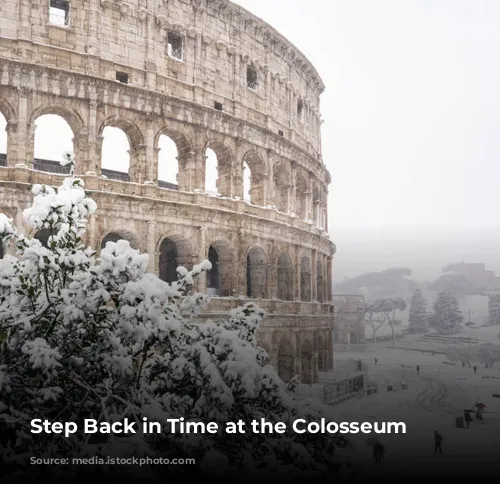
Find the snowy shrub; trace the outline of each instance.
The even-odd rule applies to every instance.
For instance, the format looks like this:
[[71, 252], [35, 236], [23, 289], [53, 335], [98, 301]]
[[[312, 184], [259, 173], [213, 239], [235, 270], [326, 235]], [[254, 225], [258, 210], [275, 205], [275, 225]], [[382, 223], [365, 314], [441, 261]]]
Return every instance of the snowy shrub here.
[[[256, 332], [264, 313], [251, 302], [233, 311], [221, 321], [195, 322], [207, 301], [207, 295], [191, 293], [194, 277], [211, 266], [206, 260], [189, 271], [180, 266], [178, 281], [168, 284], [147, 271], [148, 256], [132, 249], [127, 241], [109, 242], [99, 256], [84, 244], [86, 222], [97, 208], [93, 200], [86, 197], [82, 180], [70, 176], [57, 190], [47, 186], [33, 185], [34, 203], [23, 213], [26, 224], [34, 229], [48, 228], [51, 233], [46, 248], [37, 240], [24, 236], [5, 215], [0, 215], [0, 242], [15, 247], [16, 256], [6, 255], [0, 262], [0, 390], [0, 438], [5, 466], [14, 473], [42, 472], [43, 467], [26, 466], [25, 456], [63, 457], [130, 456], [196, 457], [198, 466], [160, 466], [147, 469], [159, 473], [223, 470], [228, 476], [255, 475], [289, 472], [325, 472], [331, 462], [330, 440], [318, 435], [306, 436], [289, 433], [262, 436], [247, 430], [247, 434], [154, 434], [110, 435], [77, 433], [68, 438], [60, 434], [30, 434], [30, 421], [35, 418], [82, 424], [84, 419], [91, 418], [104, 422], [120, 421], [126, 418], [136, 422], [139, 432], [144, 418], [165, 424], [168, 418], [184, 417], [185, 421], [217, 422], [224, 429], [224, 422], [265, 418], [269, 421], [291, 423], [298, 415], [314, 420], [322, 415], [311, 403], [299, 405], [291, 399], [273, 367], [264, 363], [268, 355], [257, 345]], [[145, 468], [109, 467], [109, 472], [145, 472]], [[61, 473], [82, 471], [69, 466], [60, 466]]]

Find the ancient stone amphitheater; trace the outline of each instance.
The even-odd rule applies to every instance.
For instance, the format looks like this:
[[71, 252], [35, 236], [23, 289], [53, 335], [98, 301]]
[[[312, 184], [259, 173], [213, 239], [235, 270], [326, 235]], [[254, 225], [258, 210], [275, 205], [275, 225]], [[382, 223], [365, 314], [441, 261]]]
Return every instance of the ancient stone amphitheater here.
[[[267, 313], [259, 338], [285, 380], [297, 373], [305, 384], [316, 380], [333, 365], [331, 267], [335, 248], [327, 234], [327, 198], [330, 176], [321, 157], [319, 97], [325, 87], [316, 71], [302, 53], [266, 23], [240, 7], [225, 0], [1, 0], [0, 5], [0, 111], [6, 122], [6, 152], [0, 155], [0, 209], [23, 227], [22, 211], [31, 201], [30, 186], [35, 183], [59, 184], [65, 171], [55, 160], [37, 158], [35, 129], [38, 118], [48, 115], [62, 116], [71, 129], [77, 170], [100, 209], [89, 225], [88, 243], [101, 248], [107, 241], [124, 238], [137, 248], [150, 254], [150, 269], [171, 282], [178, 264], [188, 266], [208, 258], [214, 268], [197, 282], [197, 289], [213, 295], [208, 313], [222, 314], [253, 297]], [[105, 128], [116, 127], [125, 133], [129, 146], [129, 170], [112, 170], [101, 165]], [[164, 134], [176, 144], [178, 169], [176, 183], [161, 181], [158, 174], [159, 139]], [[208, 149], [215, 153], [217, 165], [216, 193], [207, 193], [205, 182]], [[250, 184], [249, 199], [243, 194], [245, 170]], [[34, 234], [43, 241], [48, 234]], [[1, 257], [9, 249], [1, 248]]]

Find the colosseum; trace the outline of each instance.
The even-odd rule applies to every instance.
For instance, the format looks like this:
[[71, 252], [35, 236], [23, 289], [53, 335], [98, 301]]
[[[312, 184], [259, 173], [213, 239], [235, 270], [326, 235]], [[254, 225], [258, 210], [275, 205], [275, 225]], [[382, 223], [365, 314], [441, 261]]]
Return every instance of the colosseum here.
[[[325, 88], [317, 72], [301, 52], [265, 22], [227, 0], [2, 0], [0, 7], [0, 135], [0, 209], [24, 228], [22, 212], [31, 202], [30, 186], [35, 183], [59, 185], [66, 171], [57, 161], [40, 154], [40, 146], [59, 142], [50, 130], [40, 131], [42, 117], [58, 118], [71, 133], [70, 140], [76, 159], [76, 170], [100, 208], [88, 226], [88, 244], [100, 248], [109, 240], [128, 239], [132, 246], [150, 254], [150, 269], [167, 281], [174, 280], [178, 264], [188, 267], [206, 258], [214, 268], [197, 281], [197, 290], [212, 294], [208, 315], [219, 315], [253, 298], [267, 313], [258, 336], [285, 381], [298, 374], [303, 383], [312, 383], [333, 366], [332, 258], [336, 249], [328, 235], [327, 199], [330, 175], [322, 159], [320, 129], [320, 95]], [[126, 162], [120, 167], [104, 163], [103, 154], [111, 132], [124, 135]], [[177, 152], [167, 160], [176, 177], [168, 179], [161, 174], [160, 161], [165, 162], [164, 140], [171, 142]], [[208, 173], [215, 169], [214, 188], [207, 189]], [[43, 242], [46, 233], [31, 234]], [[11, 248], [0, 248], [2, 257]]]

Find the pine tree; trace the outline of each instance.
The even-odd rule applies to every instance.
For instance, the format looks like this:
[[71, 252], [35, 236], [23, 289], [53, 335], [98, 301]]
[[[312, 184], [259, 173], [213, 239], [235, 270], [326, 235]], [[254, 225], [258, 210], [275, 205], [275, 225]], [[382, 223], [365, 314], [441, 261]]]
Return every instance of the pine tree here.
[[428, 320], [427, 307], [427, 303], [423, 294], [420, 289], [416, 289], [412, 296], [410, 304], [409, 313], [409, 326], [408, 330], [412, 333], [423, 333], [427, 332], [429, 327]]
[[[201, 324], [196, 320], [207, 301], [207, 295], [192, 293], [193, 279], [211, 266], [206, 260], [189, 271], [178, 267], [178, 280], [170, 284], [147, 272], [148, 256], [132, 249], [127, 241], [109, 242], [97, 258], [95, 251], [83, 244], [86, 224], [97, 208], [94, 201], [86, 197], [82, 180], [70, 176], [59, 189], [41, 185], [33, 186], [34, 204], [24, 212], [25, 222], [35, 230], [46, 228], [53, 232], [46, 247], [20, 233], [9, 218], [0, 213], [0, 243], [13, 244], [17, 250], [16, 256], [6, 255], [0, 262], [0, 373], [0, 462], [13, 463], [12, 471], [22, 470], [24, 480], [31, 473], [44, 472], [45, 466], [27, 465], [22, 457], [43, 455], [54, 458], [107, 456], [130, 457], [152, 456], [196, 458], [197, 466], [159, 466], [150, 468], [156, 477], [174, 473], [201, 470], [237, 478], [243, 471], [258, 478], [280, 470], [322, 473], [331, 466], [332, 452], [325, 452], [338, 437], [293, 433], [289, 423], [298, 418], [317, 421], [327, 408], [293, 401], [274, 368], [265, 363], [267, 356], [255, 337], [264, 312], [251, 302], [236, 309], [219, 321], [206, 321]], [[170, 432], [167, 420], [180, 417], [186, 421], [215, 422], [223, 430], [226, 423], [264, 418], [271, 423], [284, 422], [288, 424], [288, 432], [265, 437], [247, 430], [245, 434], [181, 434]], [[78, 423], [80, 430], [85, 418], [110, 423], [128, 418], [137, 424], [138, 434], [127, 435], [74, 433], [69, 440], [60, 435], [30, 433], [31, 420], [39, 418], [53, 421]], [[145, 466], [103, 466], [102, 471], [129, 476], [133, 470], [145, 474]], [[158, 435], [141, 435], [143, 418], [160, 423], [163, 431]], [[89, 466], [58, 467], [67, 477], [87, 471]]]
[[457, 299], [449, 293], [441, 292], [434, 304], [434, 315], [432, 318], [432, 325], [439, 334], [453, 334], [459, 332], [464, 318], [462, 313], [460, 310]]

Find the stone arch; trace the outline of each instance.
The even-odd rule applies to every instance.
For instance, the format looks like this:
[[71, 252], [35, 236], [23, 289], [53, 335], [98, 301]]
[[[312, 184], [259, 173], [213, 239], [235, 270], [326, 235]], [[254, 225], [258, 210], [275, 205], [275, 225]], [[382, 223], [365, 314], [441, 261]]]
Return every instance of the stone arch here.
[[[182, 188], [188, 185], [186, 178], [187, 162], [194, 153], [194, 147], [191, 141], [183, 131], [177, 129], [170, 125], [164, 125], [157, 133], [154, 141], [154, 145], [158, 153], [157, 160], [158, 186], [165, 188]], [[177, 152], [175, 161], [176, 165], [171, 171], [177, 171], [175, 184], [172, 180], [165, 180], [162, 176], [162, 167], [160, 166], [162, 155], [161, 141], [163, 136], [169, 138], [175, 146]]]
[[288, 172], [284, 164], [276, 164], [273, 170], [274, 198], [274, 204], [279, 211], [284, 212], [288, 212], [289, 200], [289, 196], [290, 180]]
[[189, 270], [192, 270], [193, 250], [191, 242], [186, 238], [180, 235], [170, 235], [163, 237], [158, 245], [159, 261], [159, 276], [162, 280], [170, 283], [177, 280], [177, 267], [182, 266]]
[[278, 353], [278, 374], [282, 381], [286, 383], [290, 382], [295, 375], [294, 368], [295, 351], [293, 346], [287, 338], [283, 338], [279, 344]]
[[301, 370], [300, 381], [305, 384], [312, 384], [314, 377], [314, 364], [313, 357], [314, 355], [313, 346], [309, 338], [307, 338], [302, 341], [300, 354], [301, 364]]
[[[217, 159], [217, 168], [216, 191], [224, 196], [231, 196], [231, 188], [232, 168], [234, 156], [231, 149], [222, 141], [215, 138], [210, 138], [205, 144], [203, 151], [205, 155], [205, 159], [207, 158], [206, 154], [208, 148], [214, 152]], [[203, 167], [205, 183], [205, 187], [207, 187], [207, 168], [205, 163]]]
[[34, 125], [37, 119], [45, 115], [53, 115], [58, 116], [62, 118], [67, 122], [70, 127], [72, 131], [74, 136], [78, 135], [84, 127], [84, 122], [79, 114], [75, 111], [66, 107], [53, 105], [47, 106], [41, 106], [34, 109], [31, 114], [30, 120], [30, 124]]
[[242, 157], [242, 167], [244, 167], [245, 162], [250, 172], [250, 202], [255, 205], [263, 206], [265, 203], [265, 183], [267, 172], [265, 161], [255, 150], [250, 150]]
[[14, 122], [16, 118], [16, 112], [6, 98], [0, 98], [0, 113], [2, 113], [6, 121], [7, 125], [10, 123]]
[[207, 274], [207, 289], [210, 294], [225, 297], [231, 296], [233, 292], [234, 255], [231, 245], [226, 240], [216, 240], [210, 244], [208, 249], [207, 258], [211, 263], [212, 267]]
[[138, 250], [140, 245], [139, 242], [139, 237], [131, 231], [120, 229], [115, 229], [107, 232], [102, 236], [99, 245], [101, 251], [105, 247], [108, 242], [115, 242], [115, 243], [119, 240], [127, 240], [132, 248]]
[[325, 283], [324, 278], [323, 267], [321, 261], [318, 260], [316, 266], [317, 264], [316, 271], [316, 296], [318, 301], [320, 302], [324, 302], [325, 298], [324, 281]]
[[278, 255], [277, 264], [277, 285], [278, 299], [291, 301], [294, 297], [293, 268], [292, 260], [287, 251], [283, 251]]
[[112, 127], [117, 128], [123, 131], [127, 137], [129, 141], [131, 149], [144, 144], [144, 138], [141, 130], [136, 123], [131, 120], [121, 116], [112, 116], [103, 121], [99, 129], [99, 136], [103, 136], [104, 129], [107, 127]]
[[307, 179], [302, 173], [298, 173], [296, 177], [295, 190], [295, 212], [298, 217], [304, 221], [307, 217], [307, 204], [308, 186]]
[[246, 272], [247, 296], [251, 298], [260, 298], [265, 299], [267, 296], [267, 265], [268, 261], [267, 256], [263, 248], [259, 246], [251, 246], [247, 252], [246, 261]]
[[302, 301], [311, 301], [311, 265], [309, 257], [303, 256], [300, 262], [300, 293]]

